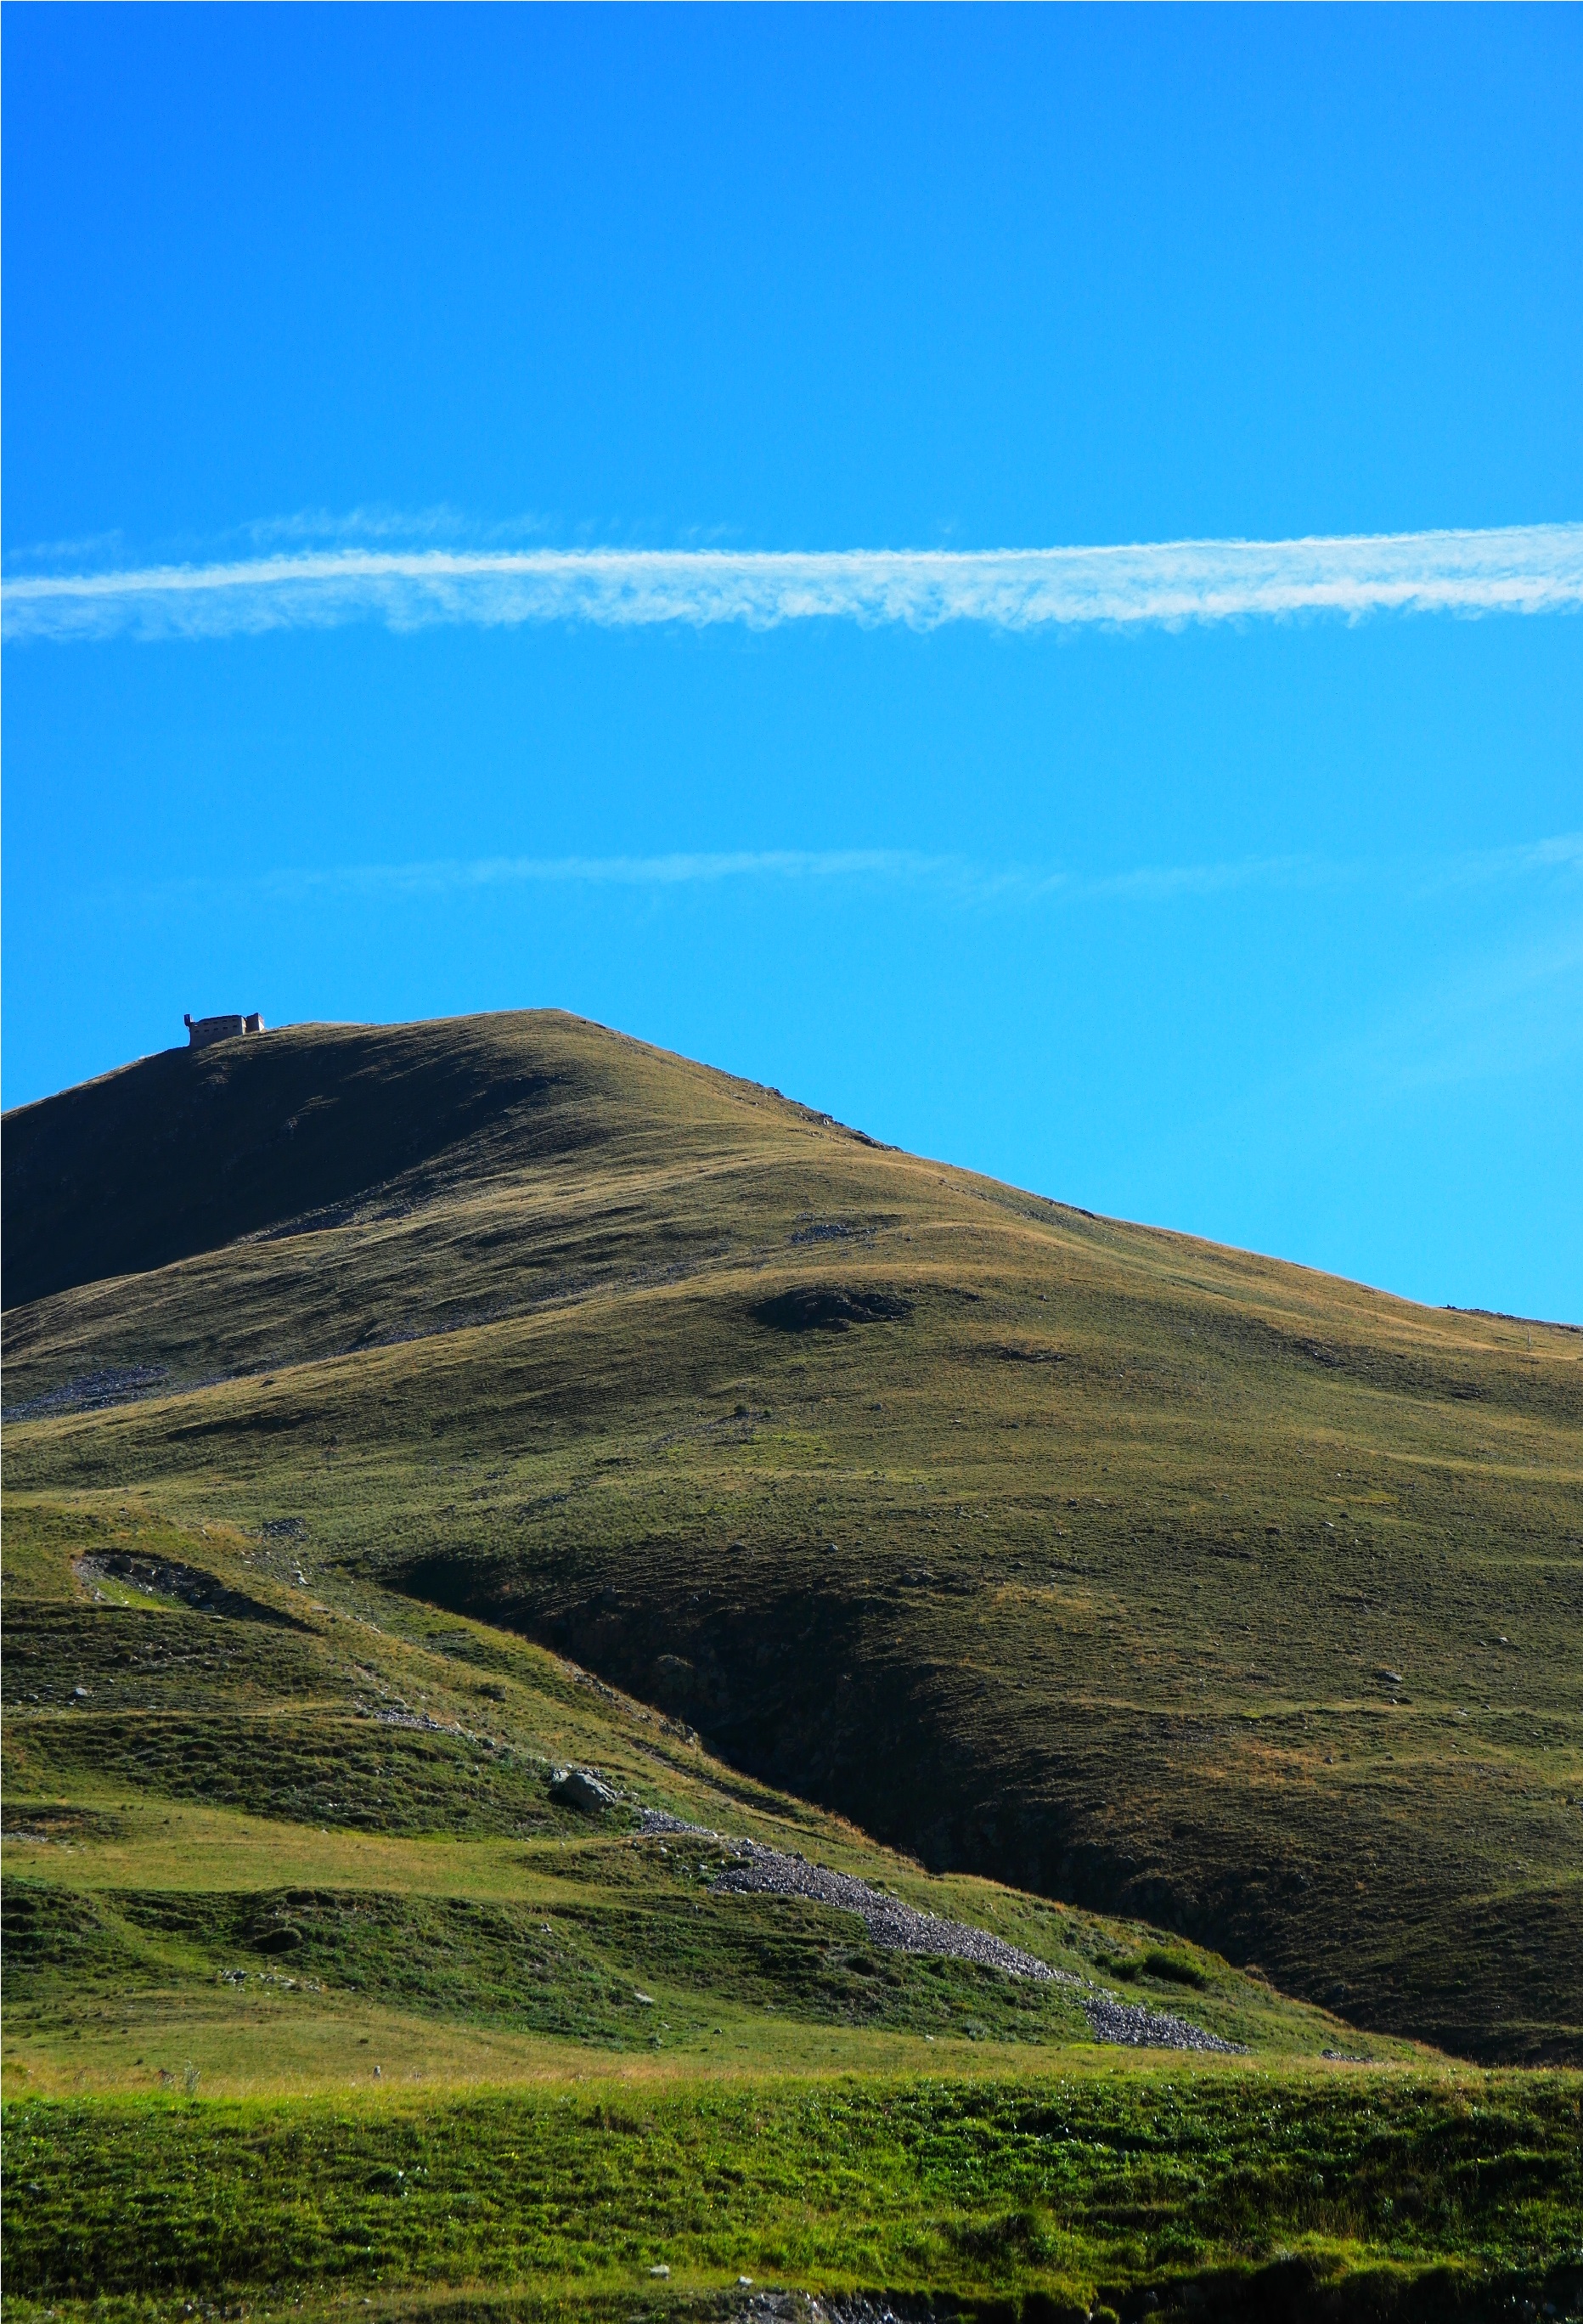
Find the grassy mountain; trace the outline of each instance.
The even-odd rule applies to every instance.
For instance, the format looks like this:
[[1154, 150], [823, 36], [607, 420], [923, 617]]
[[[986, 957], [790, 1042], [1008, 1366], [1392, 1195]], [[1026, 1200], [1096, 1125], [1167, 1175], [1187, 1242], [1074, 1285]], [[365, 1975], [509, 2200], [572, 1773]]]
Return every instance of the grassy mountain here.
[[7, 1118], [5, 1193], [10, 1484], [252, 1526], [290, 1519], [309, 1572], [354, 1573], [542, 1640], [689, 1723], [738, 1767], [796, 1789], [939, 1868], [973, 1871], [1095, 1909], [1143, 1914], [1370, 2027], [1494, 2060], [1583, 2055], [1583, 1333], [1416, 1306], [1302, 1269], [1100, 1219], [873, 1143], [782, 1098], [561, 1015], [536, 1013], [383, 1030], [304, 1028], [149, 1060]]
[[[560, 1015], [388, 1029], [305, 1028], [152, 1059], [5, 1120], [5, 1941], [7, 2306], [70, 2319], [106, 2295], [185, 2315], [197, 2301], [432, 2314], [436, 2304], [576, 2317], [748, 2313], [740, 2280], [945, 2300], [993, 2324], [1184, 2302], [1201, 2316], [1472, 2314], [1583, 2292], [1578, 2077], [1457, 2067], [1415, 2040], [1491, 2062], [1579, 2056], [1580, 1335], [1416, 1308], [1299, 1270], [1105, 1221], [886, 1148], [795, 1103]], [[575, 1805], [563, 1766], [605, 1785]]]

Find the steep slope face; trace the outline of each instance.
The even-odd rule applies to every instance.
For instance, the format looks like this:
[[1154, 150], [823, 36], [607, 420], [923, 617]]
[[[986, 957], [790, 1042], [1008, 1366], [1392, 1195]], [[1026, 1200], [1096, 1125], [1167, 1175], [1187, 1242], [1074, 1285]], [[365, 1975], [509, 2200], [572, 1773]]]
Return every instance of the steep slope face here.
[[[9, 1396], [58, 1413], [11, 1430], [11, 1481], [142, 1500], [184, 1517], [295, 1521], [308, 1560], [379, 1574], [422, 1598], [522, 1629], [683, 1716], [740, 1764], [840, 1809], [927, 1858], [1178, 1926], [1355, 2018], [1486, 2056], [1583, 2055], [1583, 1338], [1421, 1309], [1292, 1268], [1101, 1221], [870, 1144], [775, 1096], [557, 1016], [359, 1036], [370, 1044], [450, 1043], [545, 1091], [496, 1109], [471, 1143], [446, 1132], [411, 1196], [60, 1293], [8, 1315]], [[108, 1375], [156, 1392], [95, 1413], [72, 1385]], [[345, 1037], [298, 1034], [305, 1060]]]
[[646, 1092], [644, 1074], [609, 1070], [612, 1060], [549, 1018], [506, 1017], [390, 1028], [307, 1025], [236, 1039], [196, 1053], [173, 1049], [7, 1115], [4, 1205], [7, 1307], [98, 1280], [150, 1270], [295, 1223], [322, 1228], [336, 1212], [399, 1218], [457, 1191], [475, 1191], [500, 1170], [539, 1166], [658, 1124], [646, 1093], [692, 1119], [704, 1093], [695, 1087]]
[[[822, 1128], [852, 1148], [869, 1143], [768, 1093], [548, 1010], [391, 1028], [299, 1027], [196, 1053], [170, 1052], [7, 1116], [4, 1190], [8, 1409], [107, 1373], [189, 1382], [456, 1327], [618, 1282], [655, 1279], [696, 1264], [752, 1218], [752, 1176], [787, 1159], [787, 1137]], [[722, 1213], [712, 1179], [722, 1169], [742, 1180]]]

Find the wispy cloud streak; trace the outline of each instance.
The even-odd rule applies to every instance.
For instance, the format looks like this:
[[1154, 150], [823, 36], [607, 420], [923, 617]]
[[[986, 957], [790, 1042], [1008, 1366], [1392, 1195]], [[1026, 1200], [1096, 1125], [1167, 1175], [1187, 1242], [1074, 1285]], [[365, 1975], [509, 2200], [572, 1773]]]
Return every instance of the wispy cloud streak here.
[[971, 869], [953, 859], [896, 850], [797, 851], [680, 852], [651, 856], [488, 857], [283, 872], [264, 877], [263, 888], [283, 900], [299, 900], [319, 894], [453, 895], [467, 891], [534, 885], [670, 889], [749, 880], [804, 881], [871, 879], [890, 882], [971, 878]]
[[651, 855], [462, 858], [280, 870], [242, 881], [207, 877], [161, 884], [160, 899], [254, 896], [290, 906], [336, 897], [444, 899], [531, 887], [588, 887], [664, 891], [733, 883], [864, 883], [927, 889], [961, 904], [1161, 905], [1250, 891], [1334, 891], [1379, 884], [1418, 900], [1456, 890], [1545, 881], [1572, 896], [1583, 882], [1583, 834], [1571, 834], [1488, 851], [1396, 862], [1347, 862], [1302, 854], [1133, 868], [1098, 874], [1024, 864], [986, 865], [963, 857], [901, 849], [684, 851]]
[[3, 585], [5, 639], [210, 638], [374, 620], [397, 632], [443, 624], [585, 623], [609, 627], [737, 623], [761, 630], [810, 618], [928, 630], [950, 622], [975, 622], [1008, 630], [1081, 624], [1168, 626], [1328, 613], [1351, 621], [1377, 612], [1543, 613], [1583, 608], [1583, 523], [1260, 542], [1219, 540], [998, 551], [862, 550], [802, 553], [691, 549], [475, 549], [345, 546], [217, 563], [18, 575]]

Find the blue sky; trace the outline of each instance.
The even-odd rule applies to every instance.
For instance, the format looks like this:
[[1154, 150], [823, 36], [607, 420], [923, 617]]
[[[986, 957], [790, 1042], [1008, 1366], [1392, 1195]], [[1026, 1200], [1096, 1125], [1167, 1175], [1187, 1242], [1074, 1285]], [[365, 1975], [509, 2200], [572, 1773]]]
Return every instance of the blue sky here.
[[[271, 1023], [560, 1004], [791, 1091], [882, 1136], [1081, 1203], [1341, 1269], [1414, 1297], [1583, 1319], [1583, 22], [1575, 12], [126, 10], [12, 8], [4, 17], [5, 1098], [10, 1106], [179, 1038], [182, 1010], [261, 1007]], [[1134, 563], [985, 569], [974, 553], [1145, 544]], [[1341, 549], [1171, 556], [1150, 545], [1319, 538]], [[877, 571], [848, 551], [945, 553]]]

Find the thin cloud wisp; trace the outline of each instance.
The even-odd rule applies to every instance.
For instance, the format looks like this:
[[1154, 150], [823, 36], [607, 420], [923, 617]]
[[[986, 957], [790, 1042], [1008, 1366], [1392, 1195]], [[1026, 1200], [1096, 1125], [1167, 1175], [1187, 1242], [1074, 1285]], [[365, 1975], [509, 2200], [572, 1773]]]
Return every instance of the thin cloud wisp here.
[[1125, 546], [982, 551], [883, 550], [797, 552], [632, 549], [510, 550], [350, 546], [215, 563], [18, 575], [3, 585], [6, 641], [213, 638], [373, 621], [400, 632], [441, 624], [498, 627], [558, 622], [611, 627], [736, 623], [760, 630], [815, 619], [928, 630], [956, 621], [1018, 631], [1053, 625], [1167, 626], [1327, 613], [1351, 620], [1387, 611], [1476, 614], [1574, 611], [1583, 605], [1583, 523], [1275, 541], [1202, 540]]
[[669, 890], [744, 883], [869, 883], [930, 889], [964, 904], [1157, 905], [1210, 899], [1241, 890], [1297, 891], [1336, 890], [1382, 882], [1421, 899], [1455, 890], [1559, 880], [1571, 895], [1583, 873], [1583, 834], [1568, 834], [1503, 849], [1395, 862], [1340, 862], [1305, 854], [1145, 866], [1103, 873], [1083, 873], [1049, 866], [979, 863], [963, 857], [900, 849], [686, 851], [653, 855], [451, 858], [280, 870], [244, 882], [202, 878], [160, 888], [159, 897], [261, 894], [285, 905], [333, 896], [441, 898], [543, 885]]

